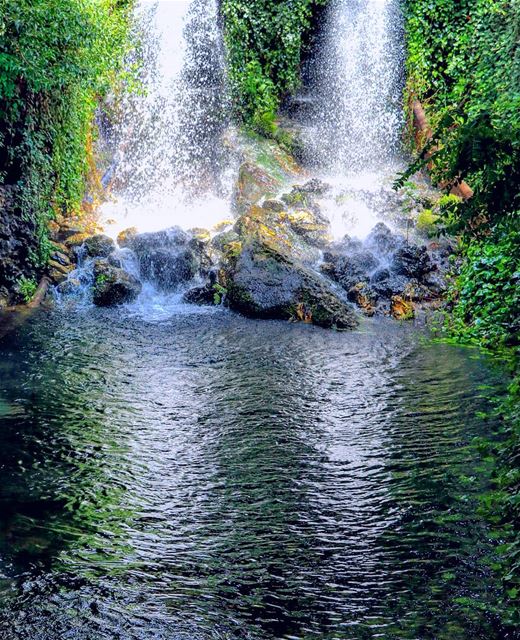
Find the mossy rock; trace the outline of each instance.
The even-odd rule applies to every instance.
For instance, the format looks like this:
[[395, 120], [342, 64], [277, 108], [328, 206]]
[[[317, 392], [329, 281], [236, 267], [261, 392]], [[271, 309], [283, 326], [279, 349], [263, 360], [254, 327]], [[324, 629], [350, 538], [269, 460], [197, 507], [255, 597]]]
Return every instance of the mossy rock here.
[[230, 308], [249, 317], [309, 322], [323, 327], [341, 330], [354, 328], [357, 324], [357, 319], [353, 309], [340, 298], [329, 284], [299, 262], [279, 250], [256, 239], [252, 239], [243, 246], [238, 257], [228, 263], [225, 269], [226, 303]]
[[134, 276], [119, 268], [110, 265], [106, 259], [97, 259], [94, 264], [94, 276], [93, 299], [95, 305], [103, 307], [110, 307], [119, 305], [130, 302], [136, 299], [141, 292], [142, 288], [141, 284]]

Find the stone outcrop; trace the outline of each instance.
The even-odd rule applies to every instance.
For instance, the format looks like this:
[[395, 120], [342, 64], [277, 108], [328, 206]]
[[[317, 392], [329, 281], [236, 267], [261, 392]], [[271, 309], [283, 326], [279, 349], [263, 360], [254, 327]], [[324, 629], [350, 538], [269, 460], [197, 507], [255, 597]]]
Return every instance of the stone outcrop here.
[[100, 258], [94, 261], [94, 276], [93, 301], [97, 306], [108, 307], [120, 305], [135, 300], [140, 293], [142, 288], [141, 283], [133, 276], [122, 269], [112, 266], [105, 258]]
[[328, 283], [298, 261], [293, 259], [288, 252], [282, 252], [274, 246], [257, 239], [251, 238], [245, 242], [238, 255], [229, 260], [223, 271], [223, 284], [226, 290], [226, 303], [230, 308], [250, 317], [273, 319], [283, 319], [313, 323], [323, 327], [341, 329], [351, 329], [358, 325], [356, 316], [352, 308], [342, 300]]

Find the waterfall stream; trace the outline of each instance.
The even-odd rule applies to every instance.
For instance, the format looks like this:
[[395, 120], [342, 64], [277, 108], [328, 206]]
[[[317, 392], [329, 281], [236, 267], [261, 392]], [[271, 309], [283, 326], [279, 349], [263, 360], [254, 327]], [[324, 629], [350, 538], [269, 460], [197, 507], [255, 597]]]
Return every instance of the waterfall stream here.
[[290, 111], [301, 124], [305, 163], [335, 186], [334, 198], [325, 212], [331, 221], [333, 236], [342, 237], [345, 233], [363, 238], [378, 221], [390, 222], [394, 208], [400, 208], [391, 187], [394, 178], [402, 163], [400, 142], [403, 120], [401, 99], [404, 79], [404, 38], [399, 0], [332, 0], [327, 7], [318, 37], [314, 53], [307, 62], [304, 72], [304, 88], [291, 104]]
[[128, 91], [114, 101], [115, 123], [108, 127], [107, 136], [111, 144], [114, 160], [103, 181], [112, 190], [112, 200], [103, 207], [102, 217], [108, 233], [115, 236], [122, 229], [134, 226], [141, 231], [159, 230], [176, 225], [186, 227], [208, 227], [225, 217], [228, 211], [232, 186], [231, 165], [222, 138], [227, 122], [224, 53], [219, 25], [217, 0], [194, 0], [158, 1], [142, 0], [136, 10], [136, 47], [132, 62], [140, 68], [140, 89]]

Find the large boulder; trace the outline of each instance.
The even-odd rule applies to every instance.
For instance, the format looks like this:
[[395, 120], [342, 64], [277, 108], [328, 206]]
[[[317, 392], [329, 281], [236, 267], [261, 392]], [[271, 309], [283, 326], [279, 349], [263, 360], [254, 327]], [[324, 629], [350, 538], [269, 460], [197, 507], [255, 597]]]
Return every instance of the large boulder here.
[[248, 240], [243, 246], [238, 256], [232, 258], [224, 269], [223, 284], [226, 290], [226, 304], [232, 309], [250, 317], [272, 319], [281, 319], [313, 323], [323, 327], [341, 330], [354, 328], [358, 322], [355, 314], [350, 306], [344, 302], [326, 281], [292, 257], [257, 239]]
[[142, 286], [137, 278], [120, 268], [113, 266], [105, 259], [99, 259], [94, 262], [94, 276], [93, 299], [94, 303], [98, 306], [109, 307], [131, 302], [136, 299], [141, 292]]

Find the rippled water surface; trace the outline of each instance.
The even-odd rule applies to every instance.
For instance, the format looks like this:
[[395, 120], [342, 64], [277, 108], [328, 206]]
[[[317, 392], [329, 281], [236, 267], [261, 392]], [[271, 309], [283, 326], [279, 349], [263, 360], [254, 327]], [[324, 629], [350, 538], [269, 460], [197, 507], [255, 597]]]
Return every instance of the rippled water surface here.
[[0, 638], [26, 640], [132, 640], [440, 638], [501, 638], [501, 631], [483, 609], [497, 597], [487, 565], [494, 549], [476, 509], [476, 496], [487, 487], [489, 472], [471, 441], [493, 427], [475, 414], [485, 408], [497, 376], [477, 352], [424, 342], [411, 327], [384, 321], [367, 322], [358, 332], [340, 334], [302, 325], [249, 321], [222, 311], [188, 311], [150, 322], [127, 311], [89, 310], [43, 312], [0, 342]]

